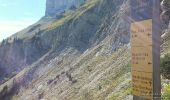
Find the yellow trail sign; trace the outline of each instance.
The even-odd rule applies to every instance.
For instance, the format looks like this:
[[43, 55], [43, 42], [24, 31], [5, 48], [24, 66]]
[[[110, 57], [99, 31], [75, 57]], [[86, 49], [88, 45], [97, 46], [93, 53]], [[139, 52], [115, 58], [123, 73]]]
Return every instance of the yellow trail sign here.
[[160, 5], [160, 1], [158, 0], [130, 0], [131, 16], [132, 19], [130, 31], [131, 31], [131, 55], [132, 59], [131, 63], [132, 69], [131, 67], [132, 75], [132, 89], [133, 99], [136, 100], [161, 100], [161, 94], [160, 73], [160, 21], [159, 17]]
[[146, 20], [132, 23], [131, 26], [131, 45], [134, 46], [151, 46], [152, 44], [152, 20], [150, 19], [148, 20]]
[[132, 78], [133, 90], [133, 94], [137, 96], [141, 96], [143, 97], [151, 100], [152, 98], [152, 90], [153, 84], [152, 80], [153, 70], [152, 71], [153, 67], [152, 48], [152, 20], [146, 20], [137, 22], [131, 24], [131, 43], [132, 61], [131, 63], [132, 67]]
[[134, 95], [143, 97], [147, 99], [152, 100], [152, 91], [153, 87], [152, 89], [153, 85], [152, 78], [152, 73], [142, 72], [136, 71], [132, 71], [132, 78], [133, 82], [132, 80], [133, 88], [133, 93]]

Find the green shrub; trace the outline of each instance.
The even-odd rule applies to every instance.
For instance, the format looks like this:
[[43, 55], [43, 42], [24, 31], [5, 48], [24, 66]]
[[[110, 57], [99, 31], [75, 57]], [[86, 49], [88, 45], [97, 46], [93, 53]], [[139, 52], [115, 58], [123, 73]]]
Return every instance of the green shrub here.
[[170, 54], [165, 55], [162, 59], [161, 57], [161, 73], [164, 78], [170, 79]]
[[165, 100], [170, 100], [170, 84], [166, 86], [165, 87], [165, 88], [162, 95], [162, 99]]

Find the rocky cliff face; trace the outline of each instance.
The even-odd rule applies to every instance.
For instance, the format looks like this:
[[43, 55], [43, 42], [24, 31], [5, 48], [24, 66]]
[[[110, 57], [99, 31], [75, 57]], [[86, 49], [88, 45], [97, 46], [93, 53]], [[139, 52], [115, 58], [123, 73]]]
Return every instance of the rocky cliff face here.
[[[129, 39], [130, 41], [129, 22], [130, 15], [129, 10], [129, 0], [87, 0], [79, 7], [72, 11], [66, 11], [73, 5], [78, 5], [82, 3], [72, 3], [81, 0], [47, 0], [46, 16], [54, 17], [58, 13], [62, 16], [58, 19], [44, 19], [37, 23], [2, 42], [0, 46], [0, 81], [4, 80], [0, 87], [0, 99], [5, 100], [37, 100], [41, 99], [50, 100], [118, 100], [128, 100], [132, 99], [130, 82], [130, 68], [129, 64], [130, 60], [130, 50]], [[169, 43], [169, 37], [166, 38], [170, 32], [167, 24], [163, 31], [163, 37], [164, 41], [162, 46], [164, 54], [170, 51]], [[162, 18], [167, 15], [162, 12]], [[163, 11], [167, 11], [167, 8], [163, 8]], [[162, 7], [166, 7], [162, 3]], [[11, 77], [11, 75], [11, 73], [15, 72]], [[165, 22], [169, 21], [167, 18]], [[6, 75], [7, 71], [9, 75]], [[64, 13], [59, 13], [64, 11]]]
[[45, 16], [54, 16], [69, 9], [74, 9], [78, 7], [82, 4], [83, 4], [85, 0], [47, 0], [46, 3], [46, 12]]
[[163, 28], [162, 32], [162, 36], [161, 34], [162, 39], [162, 43], [161, 47], [162, 49], [161, 53], [164, 55], [165, 54], [170, 53], [170, 0], [162, 0], [161, 5], [162, 12], [160, 18], [161, 16], [162, 26], [162, 30]]
[[168, 28], [169, 24], [170, 16], [170, 1], [168, 0], [162, 0], [161, 5], [162, 12], [161, 17], [163, 29], [164, 29]]
[[[21, 71], [24, 67], [31, 64], [38, 59], [49, 50], [49, 49], [48, 45], [47, 47], [43, 46], [42, 42], [39, 37], [35, 37], [26, 41], [22, 40], [23, 39], [13, 40], [13, 43], [9, 43], [9, 40], [5, 40], [1, 43], [0, 48], [0, 56], [4, 58], [0, 58], [0, 68], [4, 70], [1, 70], [1, 75], [0, 79], [1, 83], [4, 78], [2, 77], [10, 77], [16, 74], [16, 72], [17, 72]], [[11, 73], [12, 72], [14, 73]]]
[[[126, 66], [129, 61], [128, 49], [129, 37], [130, 37], [128, 29], [129, 24], [124, 16], [128, 15], [128, 4], [127, 0], [87, 0], [84, 4], [74, 10], [70, 12], [60, 13], [61, 17], [62, 18], [53, 20], [50, 24], [47, 19], [48, 24], [45, 28], [45, 23], [38, 23], [21, 32], [20, 32], [2, 43], [0, 51], [1, 53], [0, 61], [2, 62], [0, 68], [2, 68], [6, 71], [2, 72], [5, 77], [0, 78], [3, 80], [6, 77], [8, 77], [0, 87], [0, 98], [11, 99], [40, 99], [44, 98], [48, 100], [49, 99], [69, 100], [74, 99], [84, 99], [91, 100], [94, 96], [97, 100], [100, 98], [110, 98], [112, 94], [111, 92], [111, 88], [119, 88], [123, 86], [117, 87], [108, 84], [106, 80], [114, 80], [114, 78], [120, 78], [120, 80], [125, 79], [129, 80], [126, 75], [122, 74], [127, 72], [129, 67], [126, 68], [126, 70], [121, 70], [126, 67]], [[17, 71], [13, 76], [6, 75], [4, 74], [8, 71], [12, 73], [12, 72]], [[86, 91], [91, 88], [94, 88], [94, 92], [92, 94], [92, 90]], [[124, 55], [128, 55], [119, 58], [119, 54]], [[14, 68], [18, 68], [21, 70], [10, 70]], [[53, 89], [48, 89], [53, 85], [51, 84], [55, 85]], [[31, 86], [36, 86], [35, 88], [31, 90]], [[4, 49], [4, 48], [14, 47], [11, 49]], [[126, 89], [128, 89], [130, 85], [126, 85]], [[108, 94], [101, 97], [100, 97], [101, 94]], [[125, 99], [125, 94], [121, 97]], [[119, 64], [121, 60], [124, 63]], [[37, 89], [37, 86], [39, 87], [38, 91], [34, 89]], [[121, 74], [115, 72], [120, 71]], [[23, 53], [19, 53], [20, 50]], [[4, 57], [8, 57], [5, 60]], [[31, 92], [27, 92], [28, 89]], [[120, 77], [116, 76], [119, 74]], [[97, 94], [95, 92], [99, 91]], [[6, 91], [6, 87], [8, 88]]]

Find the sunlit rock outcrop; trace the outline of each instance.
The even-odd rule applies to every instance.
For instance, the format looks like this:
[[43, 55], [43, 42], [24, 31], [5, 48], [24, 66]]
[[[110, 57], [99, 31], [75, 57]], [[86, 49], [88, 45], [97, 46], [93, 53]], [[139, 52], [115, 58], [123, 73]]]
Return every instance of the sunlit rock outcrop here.
[[72, 7], [76, 7], [74, 8], [78, 7], [83, 3], [84, 3], [85, 0], [47, 0], [46, 5], [46, 16], [55, 16], [55, 15], [65, 11], [66, 10], [70, 9]]

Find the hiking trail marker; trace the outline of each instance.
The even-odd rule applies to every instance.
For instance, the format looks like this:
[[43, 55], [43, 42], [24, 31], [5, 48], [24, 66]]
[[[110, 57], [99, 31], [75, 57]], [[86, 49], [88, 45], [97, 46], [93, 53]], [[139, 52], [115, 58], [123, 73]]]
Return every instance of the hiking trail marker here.
[[132, 59], [131, 63], [132, 67], [132, 88], [133, 100], [161, 100], [161, 91], [160, 70], [160, 18], [159, 20], [160, 1], [158, 0], [131, 0], [130, 4], [131, 12], [131, 16], [132, 20], [131, 25], [130, 31], [131, 29], [131, 51]]

